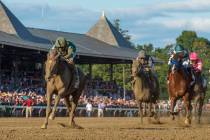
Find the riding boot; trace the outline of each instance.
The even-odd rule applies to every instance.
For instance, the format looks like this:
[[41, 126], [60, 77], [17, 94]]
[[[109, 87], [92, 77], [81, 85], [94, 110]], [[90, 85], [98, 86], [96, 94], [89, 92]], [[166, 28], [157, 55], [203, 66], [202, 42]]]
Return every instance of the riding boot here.
[[192, 81], [190, 82], [190, 86], [194, 85], [196, 79], [195, 78], [194, 72], [191, 71], [192, 77]]
[[79, 78], [79, 74], [78, 69], [75, 65], [75, 81], [74, 88], [78, 89], [79, 87], [79, 82], [80, 84]]

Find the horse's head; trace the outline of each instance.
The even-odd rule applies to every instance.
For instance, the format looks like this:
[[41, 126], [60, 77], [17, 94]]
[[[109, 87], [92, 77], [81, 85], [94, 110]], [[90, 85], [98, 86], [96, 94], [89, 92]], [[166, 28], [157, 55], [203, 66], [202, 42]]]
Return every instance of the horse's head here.
[[139, 71], [139, 64], [138, 60], [133, 60], [132, 67], [132, 76], [135, 77], [138, 75]]
[[59, 55], [60, 57], [59, 52], [58, 54], [56, 50], [51, 50], [48, 54], [46, 63], [44, 64], [46, 65], [45, 70], [45, 80], [48, 80], [54, 76], [52, 75], [56, 75], [58, 71]]

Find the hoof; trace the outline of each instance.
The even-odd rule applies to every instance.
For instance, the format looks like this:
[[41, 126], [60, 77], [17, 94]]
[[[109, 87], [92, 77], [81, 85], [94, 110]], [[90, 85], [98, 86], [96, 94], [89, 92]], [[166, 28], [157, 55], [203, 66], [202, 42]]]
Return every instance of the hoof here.
[[47, 129], [47, 125], [43, 124], [41, 127], [41, 129]]
[[50, 120], [54, 120], [55, 118], [55, 116], [54, 115], [50, 115], [49, 118]]
[[184, 123], [186, 124], [184, 125], [190, 125], [191, 124], [191, 120], [190, 119], [186, 119]]
[[157, 116], [155, 116], [154, 119], [158, 125], [159, 123], [160, 125], [160, 118]]
[[171, 120], [175, 120], [175, 116], [173, 116], [172, 115]]

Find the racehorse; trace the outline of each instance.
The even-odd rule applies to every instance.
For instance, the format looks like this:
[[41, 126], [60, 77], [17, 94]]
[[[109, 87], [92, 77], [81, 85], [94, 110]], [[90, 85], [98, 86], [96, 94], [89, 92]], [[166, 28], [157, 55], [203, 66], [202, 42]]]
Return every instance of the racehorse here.
[[169, 79], [168, 88], [169, 98], [171, 102], [170, 108], [170, 112], [172, 116], [172, 120], [174, 120], [177, 113], [178, 112], [174, 112], [174, 108], [176, 104], [176, 102], [179, 98], [183, 98], [186, 110], [186, 115], [185, 124], [187, 125], [191, 124], [191, 107], [192, 93], [190, 93], [189, 87], [191, 80], [192, 77], [190, 76], [186, 76], [186, 74], [183, 67], [179, 67], [174, 64], [171, 69], [171, 71], [169, 75]]
[[133, 78], [134, 78], [132, 82], [132, 86], [136, 101], [138, 102], [139, 110], [139, 114], [141, 118], [141, 125], [143, 122], [143, 116], [142, 103], [149, 103], [149, 117], [155, 117], [153, 118], [159, 122], [157, 113], [157, 109], [155, 109], [154, 108], [154, 112], [152, 112], [152, 106], [154, 103], [155, 108], [157, 107], [157, 101], [159, 97], [159, 83], [157, 78], [153, 75], [153, 77], [154, 78], [150, 79], [148, 72], [144, 71], [146, 70], [141, 70], [141, 68], [139, 63], [137, 60], [133, 60], [132, 69], [132, 74]]
[[[65, 59], [58, 53], [54, 50], [52, 50], [48, 53], [47, 60], [45, 63], [45, 70], [46, 90], [47, 100], [46, 117], [44, 123], [41, 127], [42, 129], [46, 129], [48, 124], [48, 119], [54, 119], [57, 106], [61, 98], [64, 98], [64, 101], [68, 111], [69, 111], [69, 127], [75, 128], [79, 128], [79, 126], [75, 123], [74, 118], [75, 110], [77, 106], [79, 98], [84, 88], [85, 84], [86, 78], [82, 71], [78, 69], [79, 79], [80, 81], [79, 88], [74, 88], [74, 81], [75, 83], [74, 74], [74, 67], [67, 63]], [[54, 94], [55, 96], [55, 101], [53, 109], [51, 111], [51, 107], [52, 97]], [[71, 100], [70, 101], [70, 96], [72, 96]]]
[[193, 89], [193, 94], [194, 104], [193, 106], [194, 110], [193, 108], [194, 112], [193, 113], [195, 118], [198, 124], [201, 121], [202, 109], [204, 101], [207, 88], [207, 83], [206, 79], [202, 78], [200, 73], [196, 73], [194, 74], [195, 76], [195, 83]]

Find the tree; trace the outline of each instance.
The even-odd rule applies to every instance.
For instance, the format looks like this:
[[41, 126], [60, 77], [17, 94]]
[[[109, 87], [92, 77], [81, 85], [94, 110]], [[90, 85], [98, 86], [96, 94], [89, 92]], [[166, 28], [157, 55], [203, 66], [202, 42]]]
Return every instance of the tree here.
[[131, 41], [131, 35], [128, 34], [129, 31], [127, 30], [125, 30], [120, 27], [121, 26], [120, 23], [120, 19], [115, 19], [113, 24], [115, 28], [119, 31], [126, 40], [132, 44]]
[[142, 50], [144, 50], [146, 53], [151, 55], [154, 50], [153, 44], [149, 43], [150, 44], [145, 44], [143, 45], [137, 44], [135, 48], [139, 51]]
[[197, 36], [196, 32], [192, 31], [183, 31], [181, 35], [176, 39], [176, 43], [179, 45], [183, 46], [183, 47], [188, 49], [188, 50], [192, 51], [193, 45], [194, 40], [198, 37]]

